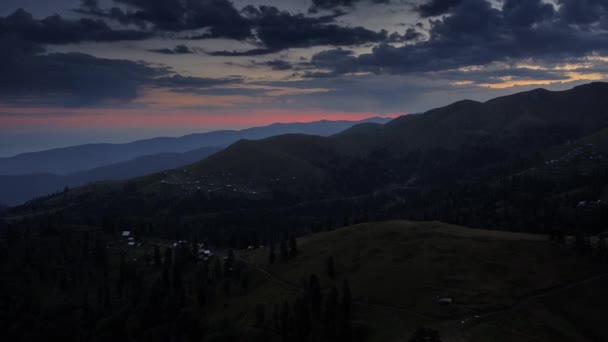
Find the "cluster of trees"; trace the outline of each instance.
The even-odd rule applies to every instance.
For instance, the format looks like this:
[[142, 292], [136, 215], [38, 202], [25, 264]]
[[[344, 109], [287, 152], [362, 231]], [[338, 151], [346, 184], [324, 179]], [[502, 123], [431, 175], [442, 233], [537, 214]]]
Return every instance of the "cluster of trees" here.
[[349, 342], [357, 339], [353, 337], [352, 316], [352, 297], [348, 279], [344, 279], [340, 290], [332, 283], [325, 292], [322, 288], [317, 275], [312, 274], [307, 281], [302, 282], [300, 295], [291, 303], [285, 301], [281, 304], [274, 305], [270, 311], [263, 303], [256, 307], [256, 326], [258, 330], [263, 332], [263, 336], [269, 339], [269, 332], [273, 331], [280, 336], [280, 340], [284, 342], [299, 341], [340, 341]]
[[412, 336], [408, 341], [409, 342], [441, 342], [441, 339], [439, 334], [436, 330], [428, 328], [419, 328]]
[[[281, 240], [279, 250], [279, 256], [282, 261], [286, 261], [298, 255], [298, 251], [297, 242], [295, 236], [290, 236], [289, 238]], [[269, 245], [269, 251], [268, 258], [269, 264], [273, 264], [277, 258], [275, 243], [272, 240]]]
[[408, 197], [404, 196], [397, 204], [384, 212], [387, 217], [398, 217], [413, 220], [435, 220], [472, 227], [549, 234], [577, 235], [575, 234], [594, 235], [605, 230], [605, 224], [608, 220], [608, 203], [601, 201], [603, 189], [608, 188], [608, 170], [596, 170], [595, 172], [583, 174], [577, 172], [567, 177], [549, 177], [533, 174], [524, 174], [486, 182], [470, 183], [444, 188], [438, 188], [421, 191]]
[[75, 341], [234, 341], [242, 339], [242, 334], [230, 320], [213, 320], [216, 305], [247, 294], [250, 286], [249, 269], [229, 252], [226, 258], [212, 258], [207, 261], [200, 260], [194, 245], [185, 243], [168, 246], [146, 244], [142, 247], [128, 249], [125, 241], [94, 228], [62, 225], [54, 215], [46, 218], [11, 224], [0, 232], [0, 301], [0, 327], [5, 338], [15, 341], [50, 340]]

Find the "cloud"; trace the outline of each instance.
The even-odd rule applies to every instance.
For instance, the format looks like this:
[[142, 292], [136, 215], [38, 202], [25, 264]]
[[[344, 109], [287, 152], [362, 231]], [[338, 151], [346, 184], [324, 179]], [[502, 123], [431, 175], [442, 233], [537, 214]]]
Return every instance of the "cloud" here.
[[176, 54], [191, 54], [196, 52], [195, 50], [185, 45], [177, 45], [173, 48], [169, 48], [153, 49], [147, 51], [154, 52], [164, 54], [171, 54], [169, 55]]
[[464, 0], [449, 11], [449, 15], [441, 19], [432, 21], [428, 40], [399, 47], [384, 43], [379, 44], [369, 53], [338, 59], [334, 62], [326, 59], [312, 58], [312, 63], [333, 73], [342, 74], [357, 72], [388, 73], [407, 73], [440, 71], [471, 66], [487, 65], [494, 62], [527, 59], [538, 59], [579, 57], [608, 50], [608, 35], [600, 30], [588, 30], [570, 25], [564, 25], [559, 15], [540, 0], [505, 0], [501, 9], [494, 8], [487, 0]]
[[231, 51], [226, 50], [220, 51], [213, 51], [207, 52], [208, 55], [213, 56], [235, 57], [250, 56], [258, 56], [276, 53], [280, 51], [280, 49], [260, 48], [256, 48], [254, 49], [239, 51], [235, 50]]
[[146, 88], [193, 89], [202, 89], [220, 85], [243, 82], [240, 77], [232, 77], [216, 79], [212, 78], [186, 77], [174, 73], [167, 67], [149, 64], [141, 61], [99, 58], [81, 53], [46, 53], [45, 48], [38, 44], [9, 37], [0, 37], [0, 102], [7, 104], [52, 105], [70, 107], [76, 107], [96, 105], [112, 105], [128, 103], [139, 97], [142, 90]]
[[361, 45], [367, 43], [375, 43], [387, 40], [387, 31], [376, 32], [360, 26], [354, 27], [341, 26], [334, 23], [335, 15], [329, 16], [313, 17], [281, 11], [275, 7], [267, 6], [253, 7], [248, 5], [243, 11], [255, 29], [260, 48], [243, 51], [216, 51], [209, 54], [219, 56], [248, 56], [268, 54], [291, 48], [298, 48], [322, 45], [342, 46]]
[[376, 4], [387, 4], [392, 0], [312, 0], [312, 5], [310, 9], [311, 12], [314, 12], [320, 9], [328, 10], [329, 9], [334, 9], [342, 7], [351, 7], [358, 3], [365, 2], [370, 2]]
[[429, 17], [438, 16], [447, 13], [455, 7], [459, 5], [464, 0], [429, 0], [429, 1], [417, 7], [417, 10], [422, 17]]
[[160, 87], [173, 88], [207, 88], [215, 86], [222, 85], [238, 83], [242, 83], [242, 78], [238, 77], [216, 78], [210, 78], [192, 77], [177, 75], [172, 75], [174, 76], [156, 78], [153, 83]]
[[421, 33], [419, 32], [414, 28], [409, 26], [403, 34], [399, 34], [398, 32], [394, 32], [388, 37], [388, 41], [392, 43], [400, 43], [416, 41], [421, 39], [425, 36]]
[[271, 68], [273, 70], [277, 70], [281, 71], [293, 69], [293, 65], [291, 63], [281, 60], [275, 59], [277, 60], [273, 60], [261, 63], [262, 64], [266, 66]]
[[513, 26], [523, 26], [528, 27], [536, 23], [538, 23], [551, 18], [555, 13], [553, 5], [540, 2], [541, 1], [529, 0], [506, 0], [502, 10], [505, 21]]
[[205, 29], [209, 30], [201, 37], [210, 38], [229, 38], [242, 40], [252, 37], [251, 28], [247, 19], [243, 17], [230, 1], [226, 0], [114, 0], [114, 2], [127, 8], [115, 7], [108, 9], [102, 9], [97, 1], [88, 0], [83, 2], [78, 12], [113, 19], [123, 24], [133, 24], [143, 27], [151, 26], [157, 30], [178, 32], [188, 30]]
[[36, 19], [29, 13], [22, 9], [18, 9], [11, 15], [4, 17], [0, 17], [0, 35], [7, 37], [44, 44], [61, 44], [76, 43], [86, 41], [96, 41], [101, 42], [129, 40], [139, 40], [148, 38], [152, 35], [148, 32], [136, 30], [115, 30], [108, 26], [104, 21], [85, 18], [74, 20], [69, 20], [57, 15], [50, 16], [40, 20]]
[[82, 106], [106, 101], [119, 102], [128, 102], [137, 97], [139, 89], [166, 70], [152, 67], [144, 63], [125, 60], [115, 60], [98, 58], [88, 55], [76, 53], [60, 54], [35, 54], [25, 53], [21, 51], [13, 54], [1, 54], [0, 59], [0, 71], [2, 78], [0, 85], [0, 98], [5, 102], [24, 102], [46, 104], [51, 103], [68, 106]]
[[586, 25], [590, 25], [596, 23], [602, 23], [603, 28], [608, 28], [608, 3], [603, 0], [557, 0], [560, 5], [559, 14], [560, 19], [567, 24]]

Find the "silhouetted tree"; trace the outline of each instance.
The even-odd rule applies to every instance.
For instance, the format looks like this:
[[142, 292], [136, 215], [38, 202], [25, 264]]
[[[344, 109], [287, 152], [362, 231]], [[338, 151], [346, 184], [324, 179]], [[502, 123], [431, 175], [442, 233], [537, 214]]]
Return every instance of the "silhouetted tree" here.
[[347, 278], [344, 278], [342, 286], [342, 303], [343, 311], [346, 317], [350, 317], [351, 313], [351, 310], [352, 298], [350, 286]]
[[215, 281], [219, 281], [222, 277], [223, 272], [222, 271], [222, 266], [219, 259], [216, 258], [213, 273], [213, 279], [214, 277]]
[[336, 333], [337, 310], [338, 298], [338, 292], [336, 287], [332, 286], [329, 293], [328, 297], [326, 298], [324, 310], [324, 317], [325, 330], [327, 337], [331, 339], [335, 339]]
[[320, 318], [321, 307], [322, 299], [322, 294], [321, 289], [317, 275], [313, 274], [310, 277], [309, 288], [311, 305], [311, 309], [314, 317]]
[[326, 266], [327, 274], [330, 279], [334, 279], [336, 275], [335, 270], [334, 261], [332, 256], [329, 256], [326, 261]]
[[264, 304], [257, 304], [256, 307], [255, 311], [256, 313], [256, 325], [259, 327], [263, 326], [266, 319], [266, 308]]
[[291, 236], [289, 240], [289, 256], [291, 257], [295, 257], [298, 253], [297, 241], [295, 237], [293, 236]]
[[275, 249], [274, 243], [270, 243], [269, 247], [269, 251], [268, 260], [271, 265], [275, 262], [276, 258]]
[[441, 342], [441, 340], [439, 334], [436, 330], [428, 328], [419, 328], [412, 336], [408, 341], [409, 342]]
[[160, 249], [158, 245], [155, 245], [154, 248], [154, 266], [156, 269], [160, 269], [161, 265], [161, 256]]
[[287, 260], [289, 256], [289, 254], [286, 240], [282, 240], [280, 246], [280, 256], [283, 261]]

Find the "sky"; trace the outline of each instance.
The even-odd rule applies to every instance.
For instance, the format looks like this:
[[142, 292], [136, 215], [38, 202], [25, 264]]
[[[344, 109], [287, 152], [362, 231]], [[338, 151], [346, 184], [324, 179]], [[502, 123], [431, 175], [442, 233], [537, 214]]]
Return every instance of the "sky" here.
[[418, 113], [463, 99], [483, 100], [540, 87], [559, 91], [579, 84], [608, 79], [608, 0], [131, 0], [1, 0], [0, 9], [0, 156], [90, 142], [125, 142], [153, 136], [174, 136], [229, 128], [236, 129], [279, 122], [300, 122], [324, 119], [355, 120], [375, 116], [393, 116]]

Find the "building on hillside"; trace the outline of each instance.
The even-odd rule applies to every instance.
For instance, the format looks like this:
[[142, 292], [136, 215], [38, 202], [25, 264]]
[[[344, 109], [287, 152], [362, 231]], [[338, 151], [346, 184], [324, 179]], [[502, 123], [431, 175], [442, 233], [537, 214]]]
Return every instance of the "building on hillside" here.
[[437, 300], [437, 304], [442, 305], [449, 305], [453, 304], [453, 299], [449, 297], [438, 297]]

